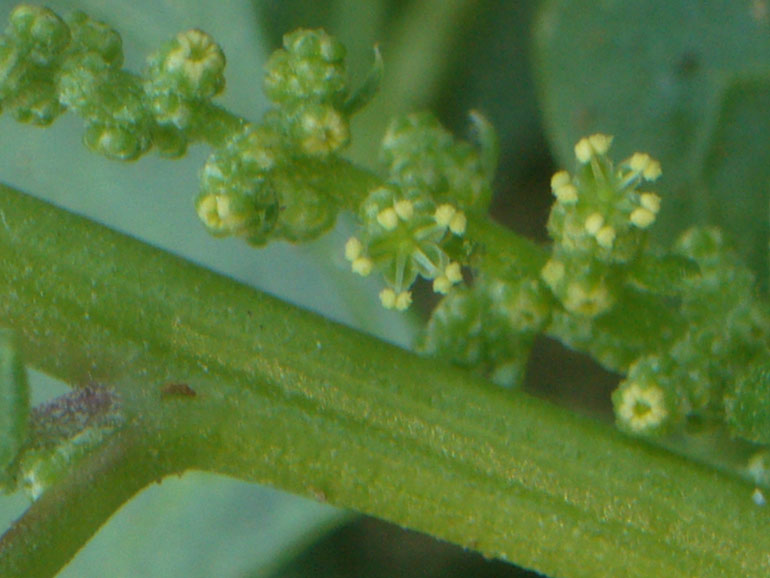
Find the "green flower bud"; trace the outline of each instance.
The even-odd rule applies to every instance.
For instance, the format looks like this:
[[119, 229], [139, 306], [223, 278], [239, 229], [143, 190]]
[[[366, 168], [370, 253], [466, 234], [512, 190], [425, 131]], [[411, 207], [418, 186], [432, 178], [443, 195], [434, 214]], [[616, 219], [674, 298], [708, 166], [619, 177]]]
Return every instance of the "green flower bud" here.
[[255, 246], [267, 242], [276, 225], [279, 214], [279, 200], [268, 174], [275, 162], [276, 151], [270, 147], [276, 137], [268, 128], [247, 126], [242, 132], [231, 137], [225, 146], [211, 155], [201, 173], [201, 191], [196, 201], [196, 209], [200, 218], [209, 231], [216, 236], [239, 236]]
[[94, 114], [92, 110], [100, 108], [99, 99], [101, 90], [110, 83], [113, 71], [109, 64], [99, 54], [92, 52], [72, 55], [64, 63], [57, 77], [59, 100], [65, 106], [85, 116], [90, 116]]
[[59, 102], [53, 78], [70, 39], [68, 28], [61, 19], [48, 9], [22, 5], [12, 12], [6, 35], [0, 38], [0, 103], [12, 113], [17, 120], [40, 125], [50, 124], [64, 109]]
[[275, 231], [275, 236], [291, 242], [302, 242], [316, 238], [333, 227], [339, 210], [337, 203], [333, 199], [314, 188], [311, 184], [312, 180], [308, 180], [307, 175], [298, 175], [290, 166], [286, 170], [274, 171], [270, 176], [280, 194], [280, 205], [281, 209]]
[[602, 263], [572, 259], [566, 259], [556, 256], [547, 262], [540, 273], [542, 279], [565, 309], [577, 315], [588, 317], [596, 317], [608, 311], [616, 302], [616, 288], [610, 279], [608, 267]]
[[293, 140], [298, 143], [302, 151], [309, 156], [324, 156], [337, 151], [347, 145], [350, 138], [349, 125], [346, 117], [329, 105], [309, 104], [298, 107], [287, 114], [291, 129]]
[[404, 187], [413, 187], [426, 191], [438, 200], [446, 199], [465, 209], [483, 211], [487, 209], [491, 198], [491, 188], [488, 178], [488, 169], [477, 151], [467, 143], [456, 141], [432, 114], [426, 112], [394, 118], [387, 130], [382, 143], [382, 158], [388, 167], [390, 179]]
[[224, 54], [211, 36], [197, 29], [193, 29], [179, 34], [162, 49], [148, 58], [148, 66], [145, 76], [144, 90], [151, 110], [157, 122], [164, 125], [172, 125], [180, 129], [186, 129], [190, 125], [194, 112], [200, 101], [207, 100], [220, 93], [225, 87], [224, 71], [226, 62]]
[[321, 104], [327, 104], [340, 110], [348, 93], [348, 82], [345, 64], [345, 50], [341, 43], [321, 30], [300, 29], [284, 36], [283, 42], [284, 48], [275, 51], [266, 64], [265, 91], [267, 95], [274, 103], [282, 105], [294, 105], [311, 102]]
[[84, 137], [85, 144], [94, 151], [116, 160], [134, 160], [147, 151], [152, 144], [152, 121], [143, 103], [142, 93], [136, 77], [124, 72], [111, 76], [109, 85], [103, 86], [96, 98], [89, 102], [79, 111], [86, 120], [86, 133]]
[[8, 104], [12, 111], [14, 118], [18, 121], [43, 126], [51, 124], [64, 110], [58, 100], [56, 88], [53, 84], [44, 80], [28, 82], [23, 88]]
[[501, 282], [487, 283], [481, 280], [471, 288], [460, 288], [444, 298], [434, 310], [418, 345], [419, 350], [434, 357], [446, 359], [460, 366], [475, 370], [499, 384], [506, 387], [519, 386], [523, 381], [527, 360], [535, 332], [526, 330], [521, 331], [512, 326], [508, 308], [501, 305], [499, 298], [504, 291]]
[[45, 66], [52, 64], [66, 48], [70, 41], [70, 33], [69, 29], [62, 19], [49, 9], [30, 5], [20, 5], [15, 8], [10, 15], [8, 28], [6, 34], [11, 37], [27, 61], [36, 65]]
[[118, 32], [105, 23], [93, 19], [81, 11], [75, 11], [69, 19], [69, 24], [72, 35], [72, 51], [76, 53], [88, 53], [98, 55], [104, 63], [114, 70], [119, 70], [123, 63], [122, 40]]

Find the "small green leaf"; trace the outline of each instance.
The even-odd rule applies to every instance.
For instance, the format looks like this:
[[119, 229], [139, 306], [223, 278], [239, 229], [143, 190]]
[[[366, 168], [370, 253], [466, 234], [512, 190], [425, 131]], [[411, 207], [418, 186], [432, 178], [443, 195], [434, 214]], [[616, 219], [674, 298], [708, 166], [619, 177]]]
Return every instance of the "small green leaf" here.
[[18, 351], [17, 342], [14, 331], [6, 329], [0, 329], [0, 482], [3, 477], [3, 470], [9, 466], [17, 456], [18, 452], [26, 437], [29, 412], [29, 392], [25, 369]]

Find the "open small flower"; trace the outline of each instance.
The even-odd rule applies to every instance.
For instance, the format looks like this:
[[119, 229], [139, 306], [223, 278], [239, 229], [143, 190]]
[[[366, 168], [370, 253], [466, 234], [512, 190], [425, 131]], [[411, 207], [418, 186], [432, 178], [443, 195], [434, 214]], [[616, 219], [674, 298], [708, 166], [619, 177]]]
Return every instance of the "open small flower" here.
[[632, 382], [621, 389], [619, 393], [619, 400], [616, 404], [616, 414], [622, 426], [635, 433], [651, 432], [661, 426], [669, 414], [665, 404], [665, 398], [663, 390], [656, 385], [643, 385], [636, 382]]

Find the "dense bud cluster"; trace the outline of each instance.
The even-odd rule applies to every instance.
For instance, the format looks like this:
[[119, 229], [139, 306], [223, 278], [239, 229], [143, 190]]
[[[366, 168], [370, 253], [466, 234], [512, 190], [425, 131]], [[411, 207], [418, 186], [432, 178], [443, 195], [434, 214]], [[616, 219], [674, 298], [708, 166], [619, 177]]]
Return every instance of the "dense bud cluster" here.
[[404, 187], [413, 187], [431, 194], [436, 201], [448, 200], [464, 210], [486, 211], [491, 200], [491, 184], [479, 153], [470, 144], [456, 140], [430, 112], [422, 112], [395, 118], [388, 127], [382, 143], [382, 157], [388, 169], [390, 181]]
[[302, 29], [286, 35], [283, 42], [284, 48], [275, 52], [267, 63], [265, 81], [265, 93], [279, 107], [287, 132], [305, 154], [323, 156], [334, 152], [345, 146], [349, 140], [349, 123], [343, 109], [349, 90], [345, 59], [346, 52], [341, 43], [321, 30], [306, 30]]
[[744, 409], [763, 407], [753, 397], [767, 397], [763, 391], [765, 374], [753, 370], [744, 376], [746, 367], [756, 367], [759, 360], [766, 358], [770, 339], [770, 313], [765, 305], [756, 299], [754, 276], [745, 268], [737, 264], [738, 258], [726, 245], [719, 230], [694, 228], [685, 232], [674, 245], [675, 254], [693, 260], [698, 266], [700, 274], [689, 276], [682, 281], [680, 312], [686, 321], [685, 329], [663, 350], [641, 358], [634, 363], [613, 397], [619, 426], [634, 433], [657, 434], [685, 425], [692, 418], [727, 420], [735, 433], [747, 439], [760, 442], [754, 423], [765, 419], [757, 414], [749, 416]]
[[518, 386], [522, 383], [531, 346], [535, 336], [544, 328], [549, 318], [551, 305], [538, 280], [518, 279], [488, 279], [483, 277], [475, 280], [472, 287], [464, 287], [452, 292], [443, 299], [433, 312], [419, 344], [421, 351], [430, 355], [447, 359], [461, 366], [475, 369], [499, 384], [507, 387]]

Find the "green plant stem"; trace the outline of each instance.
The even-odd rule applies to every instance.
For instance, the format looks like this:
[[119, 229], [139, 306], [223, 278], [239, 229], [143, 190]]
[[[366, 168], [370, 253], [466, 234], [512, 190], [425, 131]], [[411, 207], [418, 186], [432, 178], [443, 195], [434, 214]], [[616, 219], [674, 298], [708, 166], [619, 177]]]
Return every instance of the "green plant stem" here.
[[[58, 549], [70, 552], [142, 484], [167, 473], [197, 468], [267, 484], [368, 513], [552, 575], [565, 577], [626, 576], [764, 576], [770, 571], [770, 517], [750, 499], [750, 488], [741, 482], [626, 437], [616, 431], [519, 393], [501, 390], [460, 371], [411, 354], [297, 308], [3, 186], [0, 201], [0, 323], [18, 328], [29, 363], [72, 383], [106, 382], [122, 397], [131, 433], [142, 432], [109, 475], [91, 475], [88, 495], [65, 491], [73, 474], [44, 494], [28, 515], [42, 518], [33, 524], [25, 515], [1, 541], [0, 576], [51, 576]], [[61, 496], [58, 508], [76, 508], [85, 498], [93, 515], [66, 517], [66, 532], [55, 522], [49, 496]], [[171, 383], [187, 383], [196, 396], [164, 396], [164, 388]], [[18, 531], [34, 527], [24, 540]], [[15, 572], [23, 558], [25, 574]], [[94, 460], [111, 446], [102, 446]]]
[[[173, 472], [173, 466], [179, 466], [152, 447], [154, 439], [133, 428], [126, 428], [115, 435], [106, 443], [79, 463], [69, 474], [30, 506], [23, 516], [0, 539], [0, 575], [9, 578], [54, 576], [113, 513], [141, 489]], [[144, 464], [141, 468], [136, 467], [138, 463]]]

